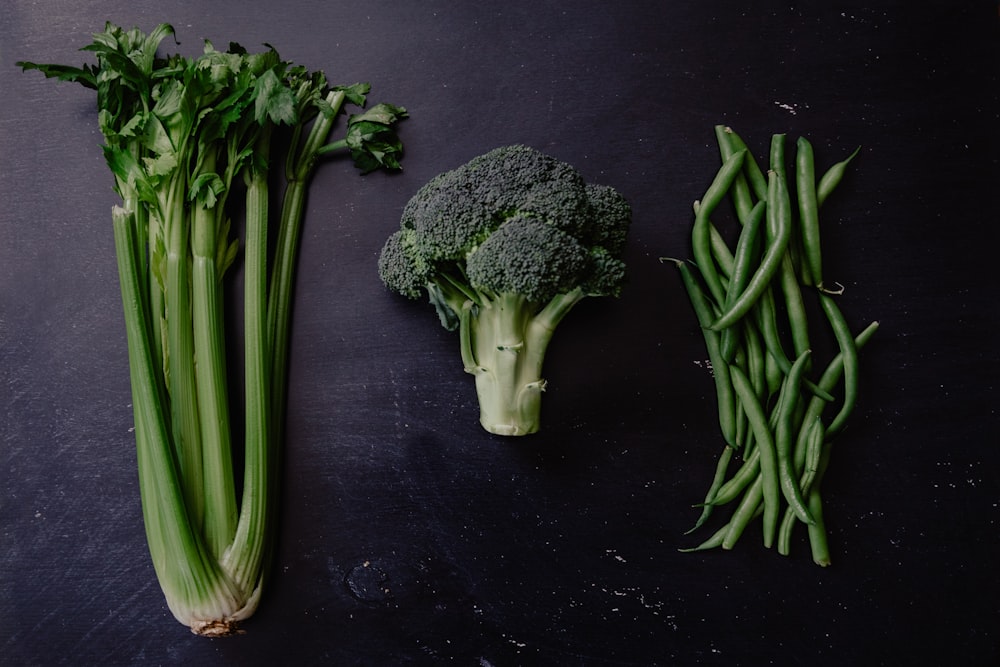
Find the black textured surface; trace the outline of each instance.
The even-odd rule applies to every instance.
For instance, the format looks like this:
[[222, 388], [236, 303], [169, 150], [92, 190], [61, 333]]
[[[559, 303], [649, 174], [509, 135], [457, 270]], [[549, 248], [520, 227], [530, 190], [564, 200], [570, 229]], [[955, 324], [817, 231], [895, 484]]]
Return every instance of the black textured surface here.
[[[1000, 659], [998, 592], [998, 311], [995, 290], [998, 208], [998, 13], [992, 2], [687, 2], [329, 2], [311, 1], [14, 2], [0, 6], [0, 425], [0, 663], [12, 665], [389, 665], [406, 664], [509, 665], [993, 665]], [[274, 45], [282, 55], [343, 83], [372, 81], [374, 99], [406, 105], [404, 174], [360, 178], [343, 162], [321, 167], [310, 196], [297, 283], [280, 548], [266, 599], [240, 638], [197, 639], [169, 616], [154, 578], [141, 527], [124, 337], [109, 217], [114, 198], [103, 162], [91, 92], [17, 71], [16, 59], [81, 64], [88, 56], [77, 51], [106, 20], [147, 30], [163, 20], [174, 24], [184, 49], [198, 50], [202, 39]], [[660, 256], [688, 256], [691, 202], [702, 194], [718, 165], [712, 127], [731, 124], [761, 156], [772, 132], [809, 136], [823, 165], [864, 146], [826, 215], [827, 269], [847, 288], [842, 305], [855, 329], [876, 318], [883, 326], [863, 358], [863, 396], [824, 483], [834, 565], [817, 568], [800, 533], [789, 558], [764, 550], [752, 529], [732, 553], [678, 554], [699, 536], [684, 536], [710, 479], [720, 441], [702, 341], [676, 274]], [[500, 144], [531, 144], [577, 166], [587, 179], [618, 187], [633, 203], [635, 220], [627, 254], [632, 282], [620, 300], [583, 302], [560, 327], [549, 356], [542, 433], [513, 442], [479, 429], [471, 377], [462, 373], [456, 338], [439, 327], [429, 306], [388, 295], [374, 271], [377, 255], [408, 197], [430, 177]]]

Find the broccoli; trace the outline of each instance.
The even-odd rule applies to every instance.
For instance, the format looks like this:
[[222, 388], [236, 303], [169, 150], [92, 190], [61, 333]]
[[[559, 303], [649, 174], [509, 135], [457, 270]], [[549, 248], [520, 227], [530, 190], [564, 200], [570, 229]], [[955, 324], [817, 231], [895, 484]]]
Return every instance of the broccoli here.
[[585, 296], [618, 296], [625, 281], [625, 265], [621, 258], [631, 220], [631, 209], [624, 196], [609, 186], [586, 183], [574, 167], [525, 145], [500, 147], [433, 178], [404, 206], [399, 229], [388, 237], [378, 261], [379, 276], [390, 290], [414, 299], [428, 295], [446, 330], [458, 330], [464, 370], [475, 376], [482, 427], [497, 435], [526, 435], [539, 430], [541, 395], [547, 385], [541, 374], [546, 349], [558, 323]]

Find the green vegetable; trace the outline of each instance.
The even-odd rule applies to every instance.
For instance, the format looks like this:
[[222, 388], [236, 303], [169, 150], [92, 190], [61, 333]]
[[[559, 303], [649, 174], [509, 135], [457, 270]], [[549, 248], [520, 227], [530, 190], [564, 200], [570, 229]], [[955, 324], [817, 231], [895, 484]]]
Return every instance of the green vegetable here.
[[[711, 253], [712, 240], [710, 218], [715, 209], [723, 199], [732, 186], [737, 175], [741, 172], [746, 151], [740, 151], [727, 158], [704, 196], [695, 206], [696, 215], [692, 233], [692, 246], [695, 262], [700, 266], [706, 267], [702, 274], [712, 297], [720, 302], [725, 302], [725, 291], [717, 272], [712, 270]], [[731, 273], [731, 269], [726, 273]]]
[[489, 432], [502, 435], [525, 435], [539, 430], [541, 394], [547, 384], [541, 374], [545, 353], [556, 327], [575, 304], [587, 296], [618, 295], [625, 279], [625, 267], [621, 257], [631, 219], [630, 207], [622, 195], [611, 187], [586, 183], [572, 166], [531, 148], [517, 145], [497, 148], [431, 180], [414, 195], [403, 211], [400, 228], [387, 239], [378, 262], [379, 275], [390, 289], [412, 299], [428, 295], [446, 329], [458, 329], [464, 370], [475, 376], [482, 426]]
[[[730, 327], [747, 313], [771, 283], [785, 257], [792, 231], [787, 222], [782, 203], [788, 198], [782, 196], [779, 180], [776, 173], [772, 171], [769, 175], [767, 208], [769, 242], [759, 264], [752, 274], [744, 290], [728, 299], [720, 299], [726, 306], [725, 310], [711, 326], [712, 329], [719, 331]], [[703, 260], [698, 267], [704, 266], [709, 263]], [[710, 269], [703, 269], [702, 274], [710, 273]], [[748, 226], [744, 228], [749, 233], [752, 228]]]
[[[285, 406], [290, 302], [306, 186], [321, 156], [348, 153], [361, 170], [397, 169], [401, 146], [393, 128], [406, 110], [383, 103], [347, 119], [342, 137], [329, 139], [346, 103], [364, 107], [368, 84], [331, 88], [323, 75], [283, 61], [273, 49], [252, 55], [236, 43], [223, 53], [207, 43], [198, 57], [156, 55], [161, 44], [174, 30], [164, 23], [148, 34], [108, 24], [84, 50], [96, 55], [97, 64], [78, 67], [20, 62], [19, 66], [95, 89], [105, 155], [121, 203], [113, 208], [112, 217], [127, 335], [141, 497], [148, 544], [159, 583], [174, 617], [199, 635], [233, 634], [258, 605], [276, 535], [278, 455]], [[236, 230], [243, 229], [245, 375], [242, 387], [230, 393], [226, 363], [228, 344], [240, 345], [227, 333], [223, 283], [240, 250]], [[274, 257], [269, 263], [270, 167], [285, 162], [285, 185]], [[242, 393], [245, 418], [242, 477], [234, 465], [232, 409]], [[271, 137], [286, 132], [280, 144]]]
[[[828, 170], [817, 186], [812, 145], [803, 138], [797, 142], [793, 188], [789, 188], [783, 134], [772, 135], [766, 177], [751, 157], [745, 143], [727, 127], [715, 127], [722, 164], [704, 198], [711, 206], [697, 204], [691, 239], [694, 264], [675, 262], [701, 328], [714, 373], [721, 433], [726, 443], [693, 530], [705, 524], [714, 510], [735, 503], [729, 521], [691, 551], [715, 548], [732, 549], [753, 520], [761, 516], [763, 544], [789, 554], [792, 530], [797, 522], [806, 524], [814, 562], [828, 566], [830, 558], [819, 487], [830, 458], [833, 438], [841, 433], [859, 398], [859, 351], [878, 327], [876, 322], [854, 337], [833, 292], [823, 284], [819, 208], [842, 178], [847, 164], [857, 152]], [[839, 351], [816, 380], [810, 377], [815, 355], [811, 339], [819, 332], [834, 340]], [[726, 198], [731, 199], [737, 223], [735, 250], [731, 251], [724, 232], [709, 219]], [[737, 455], [743, 460], [733, 473], [729, 470]], [[810, 314], [819, 311], [826, 317], [813, 321]], [[761, 234], [762, 208], [766, 226]]]

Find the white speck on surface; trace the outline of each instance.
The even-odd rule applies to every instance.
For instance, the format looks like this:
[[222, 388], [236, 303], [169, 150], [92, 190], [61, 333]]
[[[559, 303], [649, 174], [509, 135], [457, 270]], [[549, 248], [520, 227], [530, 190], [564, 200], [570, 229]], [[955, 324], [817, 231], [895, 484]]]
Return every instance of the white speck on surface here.
[[798, 110], [798, 105], [794, 104], [784, 103], [779, 101], [775, 101], [774, 104], [780, 108], [788, 112], [792, 115], [796, 115]]

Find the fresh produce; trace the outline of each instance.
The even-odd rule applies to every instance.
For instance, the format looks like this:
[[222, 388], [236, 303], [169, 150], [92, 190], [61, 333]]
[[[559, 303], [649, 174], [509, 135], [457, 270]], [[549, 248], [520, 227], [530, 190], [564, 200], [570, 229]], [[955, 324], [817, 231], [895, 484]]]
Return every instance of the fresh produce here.
[[[401, 146], [393, 127], [406, 110], [383, 103], [347, 118], [341, 137], [330, 138], [346, 104], [364, 107], [369, 85], [329, 86], [324, 75], [282, 60], [272, 48], [253, 55], [235, 43], [222, 53], [206, 42], [199, 57], [157, 55], [162, 41], [175, 32], [165, 23], [147, 34], [109, 24], [83, 50], [94, 53], [98, 64], [79, 67], [21, 62], [19, 66], [96, 90], [104, 153], [122, 203], [113, 208], [112, 217], [127, 335], [141, 497], [148, 544], [159, 582], [173, 615], [198, 635], [230, 635], [258, 607], [276, 537], [278, 456], [285, 406], [291, 294], [307, 184], [321, 157], [348, 153], [364, 173], [378, 168], [397, 169]], [[243, 342], [226, 327], [223, 278], [240, 254], [239, 230], [243, 229]], [[284, 189], [275, 200], [280, 206], [276, 247], [268, 249], [272, 197], [270, 168], [284, 163]], [[226, 349], [245, 349], [244, 385], [230, 392]], [[242, 394], [244, 423], [241, 480], [234, 460], [233, 413]]]
[[[837, 436], [841, 433], [858, 399], [860, 350], [877, 330], [877, 321], [854, 336], [837, 302], [843, 289], [824, 280], [818, 210], [840, 181], [853, 155], [829, 168], [817, 182], [813, 149], [806, 138], [798, 139], [792, 173], [788, 173], [784, 134], [772, 135], [766, 173], [759, 167], [741, 138], [729, 128], [718, 126], [715, 131], [723, 163], [702, 199], [695, 203], [695, 217], [691, 235], [693, 263], [675, 261], [701, 328], [714, 375], [720, 429], [725, 442], [695, 530], [701, 527], [718, 507], [733, 506], [729, 521], [693, 550], [733, 548], [751, 521], [760, 518], [764, 545], [789, 555], [794, 525], [805, 523], [814, 562], [824, 566], [830, 563], [820, 487]], [[728, 200], [735, 212], [735, 244], [727, 240], [726, 228], [714, 222], [727, 216], [721, 205]], [[837, 350], [824, 364], [817, 354], [824, 344]]]
[[625, 281], [625, 267], [621, 257], [631, 219], [631, 209], [622, 195], [611, 187], [586, 183], [573, 167], [530, 147], [518, 145], [497, 148], [435, 178], [419, 189], [403, 210], [399, 229], [385, 242], [378, 264], [380, 276], [389, 289], [416, 300], [426, 293], [446, 329], [458, 330], [464, 370], [475, 377], [482, 426], [491, 433], [508, 436], [528, 435], [539, 430], [541, 395], [547, 385], [541, 374], [546, 350], [556, 328], [573, 306], [586, 296], [618, 295]]

